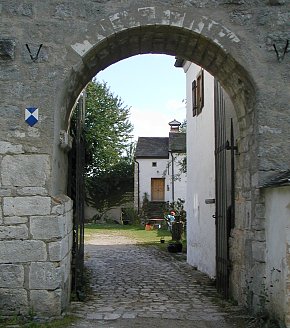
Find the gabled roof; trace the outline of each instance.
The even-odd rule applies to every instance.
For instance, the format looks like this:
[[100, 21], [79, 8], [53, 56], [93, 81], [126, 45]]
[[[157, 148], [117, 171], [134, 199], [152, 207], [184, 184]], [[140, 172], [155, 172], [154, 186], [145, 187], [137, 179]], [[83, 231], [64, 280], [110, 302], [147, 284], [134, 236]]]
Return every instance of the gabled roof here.
[[170, 152], [179, 153], [186, 153], [186, 133], [180, 133], [182, 132], [177, 133], [173, 132], [170, 132], [169, 135], [169, 150]]
[[138, 140], [135, 153], [135, 157], [138, 158], [169, 158], [168, 148], [169, 142], [169, 138], [167, 137], [139, 137]]
[[290, 186], [290, 170], [287, 170], [287, 171], [280, 173], [273, 177], [267, 182], [262, 185], [262, 187], [275, 187], [286, 186]]

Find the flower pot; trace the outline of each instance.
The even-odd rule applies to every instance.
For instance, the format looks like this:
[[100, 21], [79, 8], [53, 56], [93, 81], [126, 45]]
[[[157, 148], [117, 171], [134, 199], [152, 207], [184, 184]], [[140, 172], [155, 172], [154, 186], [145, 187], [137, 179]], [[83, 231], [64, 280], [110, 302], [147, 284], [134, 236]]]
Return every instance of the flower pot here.
[[152, 230], [151, 229], [151, 225], [150, 224], [146, 224], [145, 226], [145, 230], [148, 231]]
[[173, 253], [177, 253], [182, 252], [182, 243], [170, 243], [167, 247], [168, 252]]

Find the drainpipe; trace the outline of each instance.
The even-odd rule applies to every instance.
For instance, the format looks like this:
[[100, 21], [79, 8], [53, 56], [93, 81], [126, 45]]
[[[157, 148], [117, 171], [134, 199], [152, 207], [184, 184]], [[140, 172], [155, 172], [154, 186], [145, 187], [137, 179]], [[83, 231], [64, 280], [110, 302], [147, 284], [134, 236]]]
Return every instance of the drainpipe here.
[[172, 201], [174, 204], [174, 157], [172, 152], [169, 153], [171, 153], [172, 163], [172, 170], [171, 175], [172, 173]]
[[138, 210], [138, 215], [140, 212], [140, 186], [139, 182], [140, 178], [140, 174], [139, 165], [140, 165], [138, 161], [137, 162], [136, 158], [134, 158], [134, 161], [137, 165], [137, 171], [138, 169], [137, 174], [137, 194]]

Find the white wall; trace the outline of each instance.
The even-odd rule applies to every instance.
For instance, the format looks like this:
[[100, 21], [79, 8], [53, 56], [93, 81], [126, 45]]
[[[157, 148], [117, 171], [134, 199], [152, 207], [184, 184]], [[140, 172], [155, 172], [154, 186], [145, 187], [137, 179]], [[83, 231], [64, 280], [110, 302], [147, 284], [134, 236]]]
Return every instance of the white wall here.
[[[121, 209], [121, 205], [120, 207], [114, 207], [108, 210], [104, 216], [103, 221], [106, 219], [114, 220], [118, 222], [121, 222], [122, 213]], [[86, 204], [85, 205], [84, 210], [85, 222], [91, 222], [93, 218], [95, 215], [99, 214], [99, 211], [95, 208]], [[130, 204], [131, 207], [133, 207], [133, 204]], [[127, 207], [124, 205], [122, 205], [122, 207]]]
[[200, 115], [192, 117], [192, 81], [195, 80], [200, 68], [193, 64], [188, 63], [184, 68], [186, 72], [186, 76], [187, 120], [187, 194], [186, 198], [187, 224], [187, 259], [188, 263], [196, 267], [201, 271], [206, 273], [211, 277], [215, 277], [215, 252], [216, 248], [215, 241], [215, 221], [212, 216], [215, 214], [215, 204], [205, 204], [205, 199], [215, 199], [215, 176], [214, 153], [214, 114], [213, 110], [214, 102], [214, 78], [208, 73], [204, 71], [204, 86], [205, 90], [204, 107]]
[[[139, 164], [139, 184], [140, 206], [142, 206], [142, 202], [145, 191], [148, 195], [149, 201], [151, 201], [151, 178], [165, 178], [165, 201], [172, 202], [172, 185], [171, 156], [167, 159], [136, 159]], [[183, 172], [180, 177], [180, 179], [174, 182], [174, 189], [175, 201], [180, 198], [185, 200], [186, 194], [186, 176]], [[181, 160], [185, 155], [178, 155], [174, 154], [175, 162], [174, 171], [175, 175], [179, 170], [177, 162]], [[135, 182], [137, 179], [137, 163], [135, 169]], [[136, 190], [138, 186], [135, 183], [135, 191], [134, 195], [135, 199], [137, 194]], [[156, 162], [158, 166], [154, 167], [152, 166], [152, 162]]]
[[[169, 159], [136, 159], [139, 163], [139, 182], [140, 200], [141, 204], [145, 191], [148, 195], [149, 201], [151, 201], [151, 178], [165, 178], [165, 174], [167, 170], [167, 166]], [[166, 186], [169, 185], [170, 187], [170, 182], [167, 175], [167, 177], [165, 181], [165, 199], [167, 200], [168, 196], [168, 192], [166, 190]], [[156, 162], [158, 166], [154, 167], [152, 166], [152, 162]]]
[[289, 290], [290, 278], [289, 269], [287, 265], [287, 258], [290, 267], [290, 252], [289, 248], [290, 244], [290, 187], [282, 187], [278, 188], [269, 188], [265, 190], [265, 198], [266, 210], [265, 214], [266, 220], [266, 273], [265, 290], [268, 306], [283, 322], [285, 314], [288, 312], [289, 301], [287, 307], [287, 299], [289, 300], [289, 291], [287, 293], [287, 286]]
[[[113, 221], [120, 223], [122, 222], [122, 208], [134, 208], [134, 203], [132, 198], [132, 201], [129, 200], [125, 201], [124, 199], [124, 203], [117, 206], [114, 206], [109, 209], [104, 213], [102, 218], [100, 222]], [[94, 207], [90, 205], [85, 202], [84, 209], [84, 214], [85, 222], [91, 222], [93, 221], [93, 217], [100, 214], [100, 213], [97, 208]]]
[[[174, 175], [176, 176], [176, 180], [174, 182], [174, 200], [177, 201], [179, 197], [185, 201], [184, 205], [186, 202], [186, 194], [187, 174], [185, 173], [180, 173], [181, 167], [182, 166], [178, 163], [183, 161], [183, 160], [186, 155], [184, 154], [178, 154], [174, 153], [173, 155], [174, 159]], [[172, 200], [172, 194], [170, 194], [171, 198], [170, 199], [170, 203]], [[171, 177], [170, 179], [170, 183], [172, 181]], [[171, 167], [170, 165], [170, 169], [171, 171]]]

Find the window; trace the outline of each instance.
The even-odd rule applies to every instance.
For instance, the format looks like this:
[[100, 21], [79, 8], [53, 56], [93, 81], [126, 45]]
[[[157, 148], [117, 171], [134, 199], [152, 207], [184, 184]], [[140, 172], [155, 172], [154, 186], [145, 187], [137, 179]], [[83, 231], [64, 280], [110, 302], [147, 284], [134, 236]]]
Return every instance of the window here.
[[157, 162], [152, 162], [152, 167], [157, 167]]
[[199, 115], [201, 113], [202, 109], [204, 106], [204, 71], [202, 68], [201, 70], [197, 76], [197, 78], [192, 84], [192, 112], [193, 116]]

